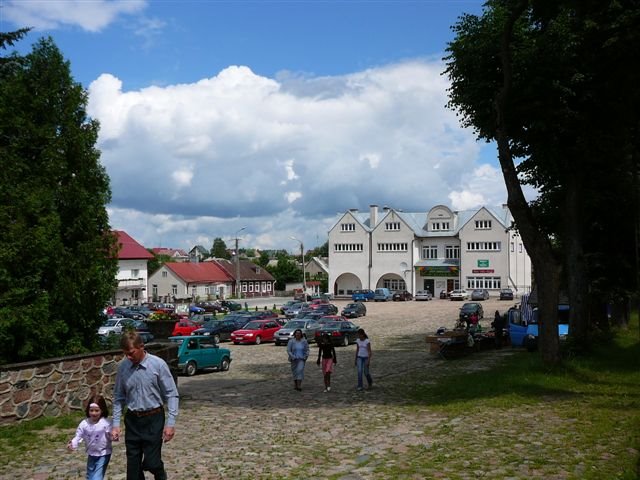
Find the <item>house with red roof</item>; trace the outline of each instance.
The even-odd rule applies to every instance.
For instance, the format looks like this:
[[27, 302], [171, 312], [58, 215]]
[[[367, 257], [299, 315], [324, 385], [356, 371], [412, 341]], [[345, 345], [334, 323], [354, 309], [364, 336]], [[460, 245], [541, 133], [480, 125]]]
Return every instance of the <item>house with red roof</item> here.
[[113, 231], [117, 237], [118, 249], [118, 260], [119, 270], [117, 276], [117, 280], [118, 284], [114, 300], [114, 305], [136, 305], [141, 304], [147, 301], [147, 287], [148, 273], [147, 264], [148, 260], [152, 259], [153, 255], [148, 251], [139, 243], [124, 231]]
[[177, 249], [165, 247], [155, 247], [150, 250], [156, 255], [161, 255], [170, 257], [172, 262], [185, 262], [189, 261], [189, 254], [185, 250], [181, 249]]
[[168, 262], [150, 276], [148, 281], [151, 295], [154, 301], [164, 301], [171, 302], [186, 299], [194, 301], [203, 300], [221, 299], [229, 296], [233, 293], [234, 278], [214, 262], [201, 262], [197, 263], [187, 262]]
[[241, 258], [237, 264], [235, 260], [230, 260], [218, 258], [206, 259], [203, 263], [212, 263], [216, 264], [228, 274], [235, 281], [239, 273], [239, 278], [240, 290], [244, 298], [273, 296], [275, 291], [275, 278], [264, 268], [249, 260]]

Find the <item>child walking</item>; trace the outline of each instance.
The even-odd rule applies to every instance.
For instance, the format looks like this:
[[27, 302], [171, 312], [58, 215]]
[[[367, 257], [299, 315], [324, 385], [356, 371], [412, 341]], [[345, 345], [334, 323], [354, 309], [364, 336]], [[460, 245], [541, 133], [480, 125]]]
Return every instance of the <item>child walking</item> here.
[[319, 348], [318, 353], [317, 365], [320, 365], [322, 360], [322, 369], [325, 387], [324, 392], [329, 392], [331, 389], [331, 375], [333, 371], [333, 367], [337, 362], [337, 358], [335, 348], [331, 342], [328, 333], [323, 333], [318, 344]]
[[74, 438], [70, 440], [67, 446], [68, 450], [76, 450], [83, 440], [85, 444], [85, 449], [88, 456], [86, 480], [103, 480], [110, 460], [112, 451], [111, 434], [111, 423], [107, 418], [109, 413], [104, 397], [97, 395], [89, 398], [85, 412], [87, 418], [81, 421], [76, 431]]
[[366, 333], [365, 333], [364, 329], [358, 329], [358, 338], [356, 341], [356, 354], [355, 363], [357, 368], [358, 382], [357, 390], [362, 391], [363, 389], [363, 376], [366, 377], [368, 384], [368, 388], [371, 388], [373, 380], [369, 372], [369, 368], [371, 356], [371, 344]]

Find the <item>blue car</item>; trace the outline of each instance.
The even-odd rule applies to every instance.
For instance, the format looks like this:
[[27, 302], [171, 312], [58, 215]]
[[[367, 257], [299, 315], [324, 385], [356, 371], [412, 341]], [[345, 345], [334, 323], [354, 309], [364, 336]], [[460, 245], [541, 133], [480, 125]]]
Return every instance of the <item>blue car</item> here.
[[355, 302], [367, 302], [374, 299], [374, 291], [373, 291], [369, 289], [362, 289], [358, 290], [355, 290], [352, 295], [352, 301]]
[[[510, 338], [512, 346], [521, 346], [526, 348], [531, 352], [537, 350], [539, 331], [539, 312], [537, 308], [533, 308], [530, 315], [531, 318], [527, 321], [519, 308], [512, 308], [508, 311], [509, 331]], [[558, 307], [558, 334], [561, 341], [566, 339], [569, 332], [569, 305], [561, 304]]]
[[170, 341], [178, 344], [178, 368], [188, 376], [192, 376], [199, 370], [207, 368], [214, 368], [220, 371], [228, 371], [232, 359], [230, 350], [219, 346], [212, 336], [197, 336], [183, 336], [169, 337]]

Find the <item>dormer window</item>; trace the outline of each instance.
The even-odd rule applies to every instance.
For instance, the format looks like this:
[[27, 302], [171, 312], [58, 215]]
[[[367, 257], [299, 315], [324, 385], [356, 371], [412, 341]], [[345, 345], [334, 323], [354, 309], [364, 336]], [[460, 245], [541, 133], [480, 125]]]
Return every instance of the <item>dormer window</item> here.
[[432, 222], [432, 231], [445, 231], [450, 230], [450, 223], [448, 222]]
[[492, 228], [492, 224], [491, 220], [476, 220], [475, 223], [475, 229], [480, 230], [489, 230]]
[[356, 228], [356, 227], [355, 223], [344, 223], [342, 224], [341, 225], [341, 232], [355, 232]]
[[400, 231], [401, 227], [401, 226], [400, 222], [386, 222], [385, 225], [385, 230], [388, 231]]

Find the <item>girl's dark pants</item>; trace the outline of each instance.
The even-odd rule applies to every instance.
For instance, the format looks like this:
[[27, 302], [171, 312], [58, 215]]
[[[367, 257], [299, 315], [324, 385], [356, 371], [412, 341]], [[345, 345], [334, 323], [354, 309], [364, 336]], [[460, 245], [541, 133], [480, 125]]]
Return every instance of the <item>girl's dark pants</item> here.
[[155, 480], [166, 480], [167, 477], [161, 457], [162, 439], [165, 421], [164, 409], [162, 409], [156, 414], [139, 417], [129, 411], [125, 417], [125, 440], [127, 460], [127, 480], [144, 480], [144, 470], [150, 471], [154, 476]]

